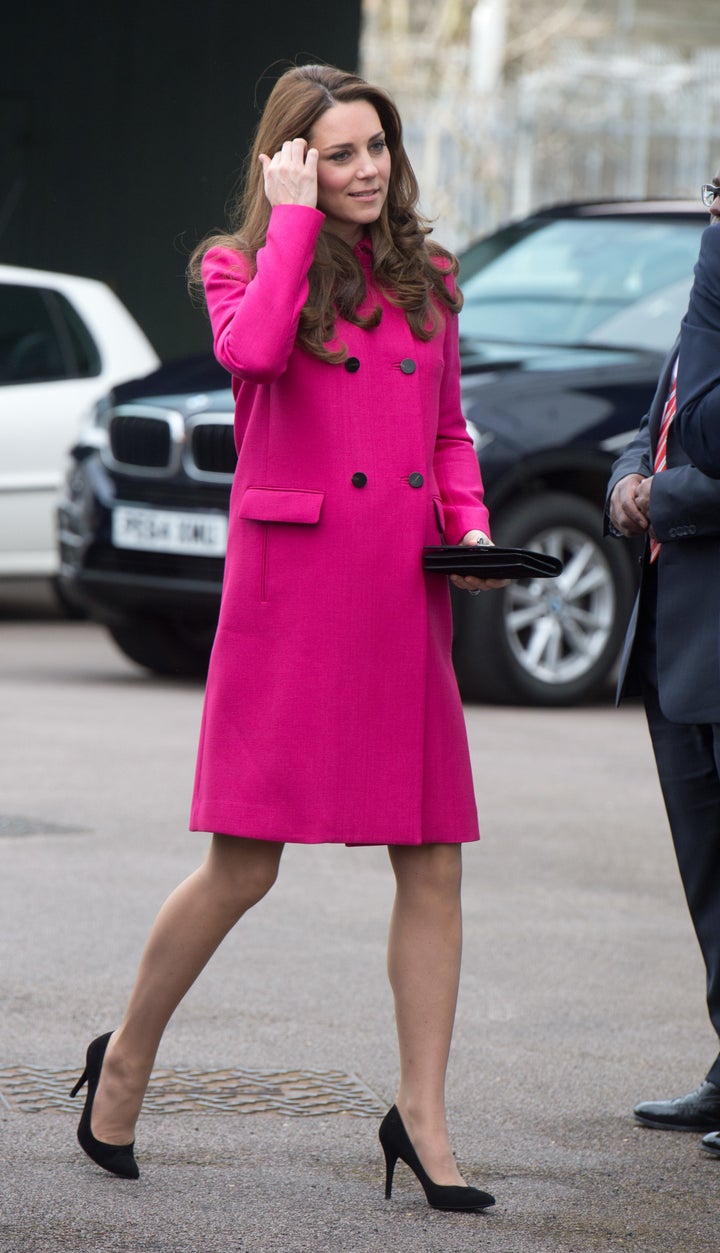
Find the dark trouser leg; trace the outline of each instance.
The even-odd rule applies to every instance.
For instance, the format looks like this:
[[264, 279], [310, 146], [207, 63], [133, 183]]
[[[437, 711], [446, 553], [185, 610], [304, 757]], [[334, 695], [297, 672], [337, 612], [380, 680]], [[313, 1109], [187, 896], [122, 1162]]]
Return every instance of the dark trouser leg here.
[[[706, 967], [708, 1011], [715, 1030], [720, 1037], [720, 726], [671, 723], [660, 711], [656, 687], [648, 680], [644, 685], [644, 701], [660, 781], [686, 898]], [[706, 1077], [720, 1087], [720, 1054]]]

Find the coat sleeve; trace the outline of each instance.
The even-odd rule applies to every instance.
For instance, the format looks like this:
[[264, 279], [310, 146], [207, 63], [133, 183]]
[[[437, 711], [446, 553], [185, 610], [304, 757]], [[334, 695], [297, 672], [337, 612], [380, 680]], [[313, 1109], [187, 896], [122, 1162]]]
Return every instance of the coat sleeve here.
[[653, 478], [650, 495], [650, 520], [657, 539], [662, 543], [673, 541], [686, 542], [696, 538], [720, 535], [720, 483], [715, 479], [709, 477], [692, 465], [682, 465], [667, 469]]
[[300, 315], [308, 295], [308, 273], [313, 260], [316, 241], [325, 216], [317, 209], [296, 205], [278, 205], [272, 211], [265, 244], [257, 253], [255, 274], [251, 274], [249, 263], [241, 253], [222, 247], [210, 248], [203, 259], [202, 272], [216, 358], [235, 378], [256, 383], [272, 382], [284, 372], [295, 343]]
[[439, 419], [434, 458], [434, 470], [443, 506], [445, 539], [451, 544], [457, 544], [468, 531], [478, 529], [489, 535], [489, 516], [484, 501], [484, 490], [476, 454], [463, 416], [460, 397], [460, 368], [458, 318], [456, 314], [446, 314], [443, 378], [441, 382]]
[[606, 494], [604, 518], [604, 534], [616, 537], [621, 537], [610, 521], [609, 512], [611, 497], [616, 486], [625, 477], [631, 474], [638, 474], [645, 478], [652, 474], [652, 459], [649, 426], [649, 417], [646, 413], [636, 434], [613, 464]]
[[678, 438], [686, 453], [698, 469], [715, 478], [720, 478], [720, 225], [714, 224], [707, 228], [703, 233], [688, 310], [682, 323], [677, 388], [677, 410], [675, 425]]
[[607, 497], [608, 501], [617, 483], [624, 477], [630, 474], [639, 474], [646, 478], [652, 474], [652, 459], [649, 426], [649, 416], [645, 415], [636, 434], [613, 464], [607, 491]]

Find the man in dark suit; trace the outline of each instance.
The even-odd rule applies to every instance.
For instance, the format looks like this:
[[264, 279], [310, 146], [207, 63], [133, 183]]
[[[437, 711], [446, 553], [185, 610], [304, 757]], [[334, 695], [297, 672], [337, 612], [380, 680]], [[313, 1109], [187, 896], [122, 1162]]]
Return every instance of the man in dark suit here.
[[[701, 471], [679, 444], [675, 409], [688, 377], [706, 377], [708, 366], [704, 344], [699, 336], [685, 340], [685, 323], [662, 372], [654, 400], [634, 439], [613, 466], [607, 497], [608, 530], [613, 535], [646, 537], [639, 594], [631, 618], [621, 662], [617, 696], [641, 695], [644, 702], [661, 786], [686, 897], [707, 971], [707, 1003], [712, 1024], [720, 1038], [720, 503], [720, 482]], [[637, 1120], [649, 1127], [703, 1132], [702, 1149], [720, 1158], [720, 1052], [697, 1091], [674, 1099], [643, 1102], [634, 1111]], [[711, 280], [720, 309], [720, 229], [704, 231], [695, 282], [707, 283], [707, 254], [716, 261]], [[720, 226], [720, 188], [714, 196], [704, 189], [713, 226]], [[719, 337], [713, 347], [716, 379], [720, 373]], [[714, 435], [720, 453], [720, 421]]]
[[[680, 368], [678, 378], [677, 437], [694, 464], [706, 474], [715, 478], [720, 478], [720, 232], [707, 230], [703, 236], [688, 310], [681, 327]], [[704, 196], [708, 202], [713, 192], [717, 193], [713, 205], [720, 205], [720, 169], [714, 183], [703, 188]], [[716, 222], [720, 216], [720, 211], [713, 208], [710, 212]]]

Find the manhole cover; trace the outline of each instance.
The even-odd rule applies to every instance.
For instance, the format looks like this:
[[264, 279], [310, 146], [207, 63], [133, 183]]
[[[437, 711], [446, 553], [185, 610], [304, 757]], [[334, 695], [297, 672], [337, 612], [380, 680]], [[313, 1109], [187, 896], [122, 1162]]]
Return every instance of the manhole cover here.
[[[375, 1117], [384, 1113], [387, 1106], [358, 1076], [341, 1071], [294, 1070], [276, 1071], [229, 1069], [202, 1071], [189, 1068], [156, 1070], [151, 1078], [143, 1109], [143, 1113], [277, 1113], [293, 1116], [315, 1116], [331, 1114], [346, 1114], [362, 1117]], [[78, 1070], [53, 1071], [32, 1067], [0, 1068], [0, 1102], [8, 1109], [29, 1113], [58, 1109], [77, 1112], [85, 1090], [74, 1101], [68, 1095], [78, 1076]]]

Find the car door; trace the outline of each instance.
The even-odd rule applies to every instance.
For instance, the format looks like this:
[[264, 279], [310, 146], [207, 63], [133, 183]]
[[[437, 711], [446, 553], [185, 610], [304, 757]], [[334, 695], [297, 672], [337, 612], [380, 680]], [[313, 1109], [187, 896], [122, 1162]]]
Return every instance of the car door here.
[[62, 293], [52, 289], [4, 282], [0, 286], [0, 577], [52, 574], [56, 567], [54, 532], [54, 509], [66, 453], [97, 396], [101, 362], [95, 343], [75, 309]]

